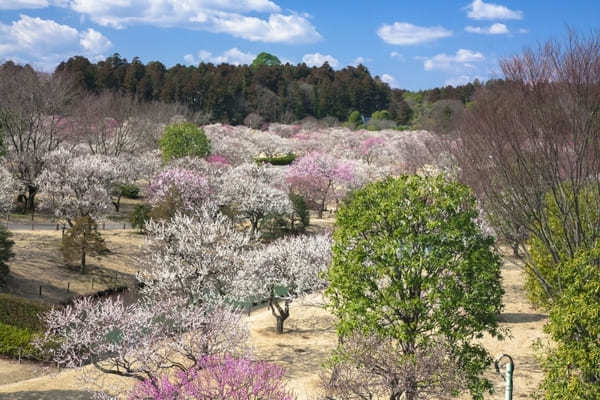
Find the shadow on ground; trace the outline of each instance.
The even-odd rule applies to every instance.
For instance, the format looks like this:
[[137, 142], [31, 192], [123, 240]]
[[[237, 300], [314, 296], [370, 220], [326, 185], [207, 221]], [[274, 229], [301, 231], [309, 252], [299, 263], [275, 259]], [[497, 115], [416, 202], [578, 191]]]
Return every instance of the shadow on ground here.
[[9, 393], [0, 393], [0, 400], [64, 400], [87, 400], [92, 399], [92, 394], [82, 391], [60, 390], [51, 390], [49, 391], [28, 391]]
[[544, 314], [530, 313], [502, 313], [499, 318], [499, 322], [514, 323], [527, 323], [541, 321], [547, 319], [548, 316]]

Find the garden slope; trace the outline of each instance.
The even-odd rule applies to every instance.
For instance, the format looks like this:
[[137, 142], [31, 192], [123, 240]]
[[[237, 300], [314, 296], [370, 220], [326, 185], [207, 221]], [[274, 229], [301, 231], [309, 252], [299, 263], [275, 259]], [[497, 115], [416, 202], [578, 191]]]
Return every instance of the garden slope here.
[[[290, 386], [298, 395], [299, 399], [317, 399], [319, 378], [322, 363], [338, 341], [334, 331], [334, 320], [322, 307], [322, 301], [319, 295], [314, 295], [292, 304], [290, 317], [286, 325], [286, 334], [276, 335], [274, 329], [275, 322], [268, 309], [263, 308], [253, 311], [249, 317], [252, 341], [255, 347], [257, 358], [274, 362], [286, 368]], [[502, 271], [506, 293], [504, 300], [506, 309], [502, 317], [502, 325], [511, 329], [512, 337], [502, 342], [489, 338], [484, 338], [483, 343], [493, 355], [504, 352], [508, 353], [514, 357], [516, 366], [514, 380], [514, 399], [528, 398], [542, 378], [542, 373], [536, 362], [531, 345], [542, 336], [542, 327], [546, 320], [545, 316], [537, 313], [529, 304], [523, 292], [522, 269], [518, 262], [510, 257], [505, 257], [505, 263]], [[64, 371], [57, 375], [53, 374], [0, 386], [0, 399], [62, 399], [66, 398], [83, 399], [88, 398], [84, 392], [78, 379], [79, 371]], [[19, 366], [13, 361], [0, 360], [0, 383], [5, 382], [14, 374], [14, 379], [26, 379], [33, 374], [26, 366]], [[494, 373], [491, 367], [488, 376], [494, 381], [497, 393], [493, 398], [499, 397], [504, 389], [502, 378]]]

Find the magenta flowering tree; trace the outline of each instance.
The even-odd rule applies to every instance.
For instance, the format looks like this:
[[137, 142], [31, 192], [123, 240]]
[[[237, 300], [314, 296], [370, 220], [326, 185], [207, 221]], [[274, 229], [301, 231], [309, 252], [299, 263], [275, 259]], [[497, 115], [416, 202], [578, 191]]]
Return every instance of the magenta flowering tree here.
[[353, 169], [352, 164], [344, 160], [337, 159], [328, 154], [317, 152], [311, 152], [302, 157], [294, 162], [290, 167], [286, 178], [291, 190], [302, 195], [313, 208], [317, 210], [320, 219], [332, 194], [342, 195], [339, 191], [336, 194], [336, 189], [340, 189], [345, 184], [353, 180]]
[[208, 181], [196, 171], [182, 168], [171, 168], [161, 172], [153, 177], [147, 188], [146, 194], [149, 197], [150, 203], [154, 205], [160, 203], [174, 194], [180, 197], [181, 202], [185, 210], [192, 210], [201, 206], [208, 199], [210, 192]]
[[165, 375], [160, 379], [157, 386], [148, 380], [135, 386], [129, 397], [130, 400], [154, 399], [159, 400], [185, 399], [204, 400], [291, 400], [295, 398], [286, 388], [284, 382], [284, 369], [278, 366], [261, 361], [257, 362], [242, 358], [233, 358], [227, 355], [223, 356], [203, 356], [197, 367], [185, 372], [181, 371], [175, 375], [174, 380]]
[[205, 159], [211, 164], [220, 164], [226, 166], [232, 165], [231, 164], [227, 158], [223, 156], [216, 154], [211, 154]]

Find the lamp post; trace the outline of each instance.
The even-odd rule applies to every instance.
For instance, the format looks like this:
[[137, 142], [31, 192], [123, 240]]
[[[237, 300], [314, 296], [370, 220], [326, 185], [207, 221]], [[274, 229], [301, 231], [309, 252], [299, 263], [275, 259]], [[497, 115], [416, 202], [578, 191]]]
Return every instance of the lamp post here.
[[513, 378], [514, 364], [513, 360], [511, 356], [507, 354], [500, 354], [496, 359], [494, 363], [495, 367], [497, 373], [500, 374], [500, 365], [499, 367], [500, 361], [504, 358], [509, 359], [505, 366], [505, 380], [506, 384], [505, 395], [505, 400], [512, 400], [513, 384]]

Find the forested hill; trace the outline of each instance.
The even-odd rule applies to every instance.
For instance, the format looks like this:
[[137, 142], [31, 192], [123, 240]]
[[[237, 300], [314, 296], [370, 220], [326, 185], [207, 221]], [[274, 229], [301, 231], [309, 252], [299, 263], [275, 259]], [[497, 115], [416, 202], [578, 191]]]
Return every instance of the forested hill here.
[[[335, 70], [326, 64], [320, 67], [309, 67], [305, 64], [264, 66], [243, 66], [203, 64], [196, 66], [176, 65], [167, 69], [162, 63], [155, 61], [144, 64], [137, 57], [130, 61], [115, 54], [101, 62], [92, 63], [84, 57], [76, 56], [60, 64], [56, 69], [56, 73], [73, 75], [82, 88], [94, 92], [111, 90], [133, 95], [143, 101], [178, 102], [187, 105], [192, 111], [206, 114], [207, 119], [240, 125], [249, 114], [255, 113], [266, 121], [287, 123], [311, 116], [321, 119], [328, 116], [344, 121], [354, 109], [367, 117], [377, 110], [388, 110], [390, 119], [401, 125], [411, 125], [415, 106], [407, 104], [406, 98], [407, 92], [400, 89], [392, 89], [377, 77], [372, 77], [367, 68], [362, 65]], [[478, 82], [455, 88], [450, 86], [411, 94], [409, 101], [433, 102], [446, 99], [457, 100], [464, 104], [469, 101], [477, 86]]]

